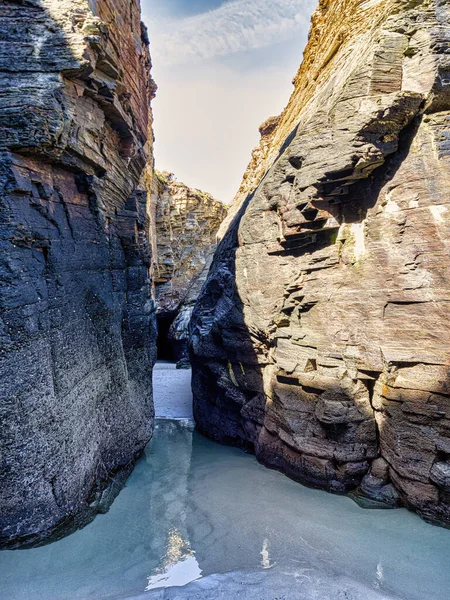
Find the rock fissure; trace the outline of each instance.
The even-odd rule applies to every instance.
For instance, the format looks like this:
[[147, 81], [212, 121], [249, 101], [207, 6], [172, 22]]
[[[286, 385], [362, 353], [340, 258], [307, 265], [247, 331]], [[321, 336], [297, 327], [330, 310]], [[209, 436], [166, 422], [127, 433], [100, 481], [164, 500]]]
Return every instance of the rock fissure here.
[[226, 214], [226, 207], [209, 194], [189, 187], [177, 180], [174, 174], [156, 172], [151, 188], [151, 196], [153, 220], [153, 236], [156, 242], [152, 268], [154, 275], [157, 317], [160, 325], [160, 343], [159, 350], [160, 358], [175, 359], [180, 367], [189, 367], [188, 347], [189, 325], [194, 303], [207, 276], [217, 242], [217, 232]]

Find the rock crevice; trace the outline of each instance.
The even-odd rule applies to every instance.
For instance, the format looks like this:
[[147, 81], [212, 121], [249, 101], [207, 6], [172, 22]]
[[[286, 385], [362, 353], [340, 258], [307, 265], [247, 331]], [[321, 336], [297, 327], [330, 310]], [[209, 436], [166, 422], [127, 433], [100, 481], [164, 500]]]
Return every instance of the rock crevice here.
[[154, 242], [153, 267], [157, 316], [160, 324], [160, 358], [176, 360], [180, 366], [189, 366], [188, 349], [189, 324], [193, 308], [201, 288], [206, 279], [214, 251], [217, 245], [217, 232], [227, 213], [227, 207], [207, 193], [187, 186], [177, 180], [174, 174], [156, 172], [151, 184], [152, 224]]

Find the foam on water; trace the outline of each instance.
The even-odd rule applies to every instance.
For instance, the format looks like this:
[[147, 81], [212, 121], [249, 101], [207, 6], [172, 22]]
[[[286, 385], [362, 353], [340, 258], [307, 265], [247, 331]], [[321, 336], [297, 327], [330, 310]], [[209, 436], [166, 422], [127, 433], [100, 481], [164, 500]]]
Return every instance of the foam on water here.
[[265, 469], [253, 457], [238, 450], [217, 445], [201, 437], [188, 422], [159, 421], [153, 440], [108, 514], [99, 516], [86, 528], [58, 542], [37, 549], [0, 552], [0, 599], [5, 600], [94, 600], [133, 597], [156, 599], [176, 598], [309, 599], [344, 598], [359, 600], [394, 598], [405, 600], [450, 600], [450, 531], [429, 525], [405, 510], [363, 510], [350, 499], [303, 487], [279, 473]]

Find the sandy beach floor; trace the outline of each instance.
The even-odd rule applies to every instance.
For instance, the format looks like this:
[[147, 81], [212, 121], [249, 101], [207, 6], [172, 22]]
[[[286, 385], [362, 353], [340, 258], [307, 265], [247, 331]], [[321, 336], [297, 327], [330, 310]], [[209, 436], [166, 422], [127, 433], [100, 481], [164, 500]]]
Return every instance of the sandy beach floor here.
[[181, 419], [193, 419], [192, 404], [191, 377], [191, 369], [176, 369], [175, 364], [161, 361], [156, 363], [153, 373], [153, 382], [154, 394], [155, 414], [156, 418]]

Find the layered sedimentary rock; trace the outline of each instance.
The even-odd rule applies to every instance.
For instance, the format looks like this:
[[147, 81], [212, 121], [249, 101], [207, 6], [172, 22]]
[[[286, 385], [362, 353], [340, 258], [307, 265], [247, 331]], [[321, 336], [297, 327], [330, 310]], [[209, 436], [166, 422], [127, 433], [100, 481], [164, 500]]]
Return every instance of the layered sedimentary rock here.
[[260, 149], [255, 152], [235, 204], [234, 217], [218, 249], [205, 287], [193, 314], [192, 332], [194, 411], [199, 426], [209, 437], [254, 451], [260, 461], [310, 485], [341, 493], [350, 491], [392, 505], [403, 503], [427, 519], [450, 526], [450, 324], [449, 199], [450, 185], [450, 7], [444, 0], [323, 0], [316, 11], [303, 63], [295, 79], [295, 90], [284, 113], [265, 130]]
[[173, 174], [156, 172], [151, 184], [152, 216], [154, 235], [153, 269], [155, 286], [156, 307], [160, 325], [160, 341], [162, 346], [166, 345], [165, 357], [172, 356], [183, 365], [188, 359], [187, 339], [189, 322], [194, 305], [208, 272], [217, 243], [217, 232], [227, 213], [226, 207], [209, 194], [187, 186], [177, 180]]
[[153, 425], [151, 374], [155, 353], [156, 329], [149, 274], [148, 219], [145, 194], [136, 188], [151, 150], [151, 116], [148, 105], [154, 92], [146, 32], [141, 24], [139, 0], [124, 3], [117, 0], [4, 0], [0, 13], [0, 110], [1, 130], [0, 295], [1, 450], [0, 515], [1, 545], [10, 547], [34, 543], [84, 524], [111, 501], [117, 484], [151, 436]]

